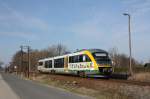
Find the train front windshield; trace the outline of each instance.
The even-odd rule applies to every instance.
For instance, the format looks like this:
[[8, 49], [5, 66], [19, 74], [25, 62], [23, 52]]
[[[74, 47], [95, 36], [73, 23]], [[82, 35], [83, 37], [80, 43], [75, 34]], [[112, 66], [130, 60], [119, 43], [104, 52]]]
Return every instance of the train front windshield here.
[[94, 53], [93, 54], [93, 55], [95, 59], [98, 64], [109, 65], [111, 65], [111, 60], [108, 55], [108, 53], [102, 53], [96, 52]]

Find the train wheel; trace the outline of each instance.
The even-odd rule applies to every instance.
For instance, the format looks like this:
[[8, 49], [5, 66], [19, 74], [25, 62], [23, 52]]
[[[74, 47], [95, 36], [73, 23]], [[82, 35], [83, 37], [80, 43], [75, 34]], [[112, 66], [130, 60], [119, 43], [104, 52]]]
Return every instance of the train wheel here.
[[39, 69], [38, 72], [38, 73], [42, 73]]
[[51, 70], [51, 74], [55, 74], [55, 70]]
[[78, 74], [80, 77], [86, 77], [86, 75], [84, 71], [79, 71]]

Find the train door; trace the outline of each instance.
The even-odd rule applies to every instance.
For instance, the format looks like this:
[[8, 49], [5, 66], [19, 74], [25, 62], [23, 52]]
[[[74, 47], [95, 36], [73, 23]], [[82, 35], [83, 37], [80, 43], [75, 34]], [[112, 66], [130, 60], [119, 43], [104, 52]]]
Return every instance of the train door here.
[[67, 72], [68, 72], [68, 57], [67, 55], [64, 59], [64, 71]]

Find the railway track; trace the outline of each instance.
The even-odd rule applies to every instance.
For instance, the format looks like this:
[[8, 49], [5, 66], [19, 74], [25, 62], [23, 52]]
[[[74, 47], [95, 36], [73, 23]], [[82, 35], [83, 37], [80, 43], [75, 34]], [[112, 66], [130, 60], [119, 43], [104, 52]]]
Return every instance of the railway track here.
[[[150, 82], [145, 82], [130, 80], [119, 79], [117, 78], [118, 79], [112, 78], [110, 78], [108, 79], [96, 77], [97, 78], [92, 77], [88, 78], [82, 78], [75, 75], [61, 74], [62, 75], [58, 74], [50, 74], [46, 73], [42, 74], [44, 73], [40, 73], [37, 75], [46, 75], [56, 79], [59, 78], [59, 80], [64, 80], [73, 79], [78, 81], [79, 79], [79, 81], [82, 80], [86, 82], [91, 81], [100, 82], [98, 81], [102, 82], [115, 83], [126, 84], [131, 85], [146, 86], [150, 86]], [[60, 78], [64, 78], [65, 79], [60, 79]]]

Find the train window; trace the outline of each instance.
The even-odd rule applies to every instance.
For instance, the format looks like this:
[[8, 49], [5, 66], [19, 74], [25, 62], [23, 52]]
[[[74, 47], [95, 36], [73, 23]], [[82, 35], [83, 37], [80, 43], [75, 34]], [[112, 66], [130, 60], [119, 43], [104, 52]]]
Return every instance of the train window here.
[[87, 62], [91, 62], [91, 58], [90, 60], [89, 56], [86, 55], [86, 60]]
[[39, 62], [39, 66], [42, 66], [43, 64], [43, 62]]
[[84, 54], [83, 58], [83, 62], [87, 61], [86, 60], [86, 56]]
[[54, 68], [64, 68], [64, 58], [59, 58], [61, 59], [55, 59], [54, 62]]
[[48, 68], [48, 61], [45, 61], [45, 68]]
[[74, 61], [75, 63], [79, 61], [79, 60], [78, 56], [74, 56]]
[[91, 62], [91, 59], [88, 57], [90, 56], [84, 55], [83, 60], [85, 62]]
[[52, 60], [49, 60], [49, 68], [52, 68]]
[[45, 68], [52, 68], [52, 60], [48, 60], [50, 61], [45, 61]]
[[72, 57], [70, 55], [69, 59], [69, 63], [72, 63]]
[[69, 63], [73, 63], [73, 56], [69, 56]]
[[108, 53], [100, 53], [96, 52], [92, 54], [95, 58], [99, 58], [108, 57]]
[[74, 56], [70, 56], [69, 59], [69, 63], [73, 63], [82, 62], [90, 62], [91, 61], [89, 57], [86, 55], [78, 55]]
[[73, 63], [73, 56], [70, 56], [69, 59], [69, 63]]
[[79, 60], [78, 56], [70, 56], [69, 59], [69, 63], [75, 63], [79, 61]]
[[83, 55], [80, 55], [79, 58], [79, 62], [83, 62]]

